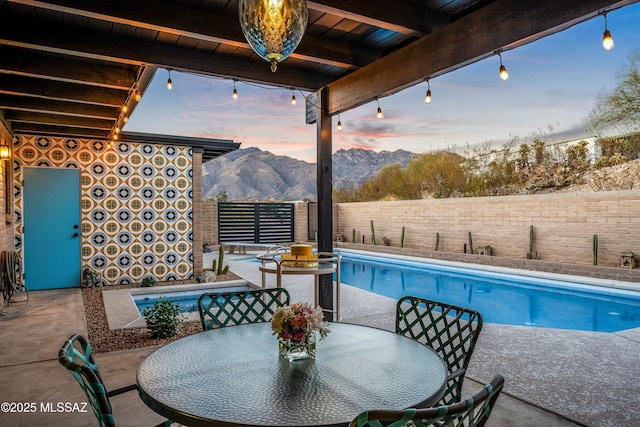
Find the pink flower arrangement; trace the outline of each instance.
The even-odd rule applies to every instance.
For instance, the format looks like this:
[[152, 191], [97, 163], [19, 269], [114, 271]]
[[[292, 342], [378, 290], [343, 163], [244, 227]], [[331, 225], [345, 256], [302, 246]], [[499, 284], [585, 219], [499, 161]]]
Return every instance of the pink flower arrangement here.
[[272, 328], [274, 335], [277, 335], [279, 339], [301, 342], [310, 334], [315, 331], [319, 331], [322, 340], [330, 332], [328, 323], [324, 321], [324, 314], [320, 306], [315, 308], [311, 307], [309, 303], [303, 302], [299, 302], [291, 305], [287, 305], [277, 308], [272, 319]]

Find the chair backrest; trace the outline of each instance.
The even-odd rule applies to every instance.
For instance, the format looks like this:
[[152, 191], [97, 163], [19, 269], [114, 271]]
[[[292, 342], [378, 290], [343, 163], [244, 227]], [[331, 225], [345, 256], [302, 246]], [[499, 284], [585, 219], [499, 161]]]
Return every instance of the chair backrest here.
[[465, 373], [483, 325], [483, 319], [481, 314], [474, 310], [411, 296], [406, 296], [397, 301], [396, 314], [396, 333], [409, 337], [430, 347], [446, 362], [449, 372], [446, 392], [438, 404], [447, 405], [460, 401], [462, 394], [462, 387]]
[[198, 307], [201, 323], [204, 330], [246, 323], [254, 323], [270, 321], [277, 308], [289, 304], [290, 294], [283, 288], [268, 288], [244, 291], [234, 291], [205, 293], [198, 298]]
[[451, 427], [483, 427], [488, 419], [495, 403], [504, 386], [504, 378], [498, 374], [492, 381], [472, 396], [455, 404], [423, 409], [389, 410], [372, 410], [363, 412], [351, 421], [349, 427], [402, 427], [407, 426], [424, 427], [428, 426]]
[[92, 353], [92, 349], [86, 338], [78, 333], [70, 337], [64, 344], [59, 352], [59, 362], [76, 378], [83, 390], [98, 420], [100, 426], [107, 427], [115, 427], [115, 421], [106, 388], [100, 375], [98, 367], [94, 360]]

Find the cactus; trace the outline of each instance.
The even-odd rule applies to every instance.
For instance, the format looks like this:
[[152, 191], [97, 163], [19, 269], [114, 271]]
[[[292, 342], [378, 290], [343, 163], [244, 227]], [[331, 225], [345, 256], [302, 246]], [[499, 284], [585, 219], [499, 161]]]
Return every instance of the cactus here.
[[356, 233], [355, 227], [353, 230], [352, 228], [352, 243], [355, 243]]
[[537, 253], [534, 253], [533, 249], [534, 247], [534, 229], [533, 225], [530, 226], [529, 235], [529, 251], [527, 254], [527, 259], [536, 259], [537, 257]]
[[223, 267], [224, 255], [224, 248], [221, 244], [219, 247], [219, 262], [218, 262], [214, 259], [212, 263], [212, 271], [213, 271], [218, 275], [220, 275], [227, 274], [229, 270], [229, 266], [228, 265]]
[[438, 251], [440, 240], [440, 236], [438, 231], [436, 234], [435, 251]]
[[593, 265], [596, 266], [597, 266], [598, 262], [598, 238], [597, 234], [594, 234], [593, 237]]
[[371, 241], [374, 246], [376, 243], [375, 233], [374, 228], [373, 220], [370, 221], [371, 235]]
[[402, 228], [400, 242], [400, 247], [404, 247], [405, 228], [404, 225]]
[[468, 232], [468, 233], [469, 246], [470, 254], [474, 254], [473, 248], [472, 237], [471, 232]]

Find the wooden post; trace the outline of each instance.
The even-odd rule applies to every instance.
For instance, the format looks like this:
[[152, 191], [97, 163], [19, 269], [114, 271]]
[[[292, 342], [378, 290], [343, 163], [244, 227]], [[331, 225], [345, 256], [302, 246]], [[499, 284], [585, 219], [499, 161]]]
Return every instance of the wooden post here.
[[[328, 92], [325, 87], [318, 92], [317, 125], [317, 185], [318, 233], [317, 240], [319, 252], [333, 252], [332, 239], [333, 224], [332, 199], [332, 118], [328, 113]], [[334, 310], [333, 297], [333, 280], [332, 275], [321, 275], [319, 287], [319, 303], [322, 308], [328, 310]], [[325, 312], [325, 320], [333, 321], [334, 317], [332, 312]]]

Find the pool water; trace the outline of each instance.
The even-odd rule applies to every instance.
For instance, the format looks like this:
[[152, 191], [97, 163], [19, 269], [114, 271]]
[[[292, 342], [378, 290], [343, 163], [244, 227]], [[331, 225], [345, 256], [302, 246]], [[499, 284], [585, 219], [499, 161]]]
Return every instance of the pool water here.
[[173, 292], [132, 295], [134, 301], [141, 316], [145, 308], [153, 306], [155, 302], [162, 298], [166, 299], [178, 304], [181, 313], [199, 312], [197, 302], [200, 295], [210, 292], [219, 292], [242, 291], [250, 290], [250, 287], [245, 285], [221, 288], [196, 290], [190, 291], [177, 291]]
[[374, 256], [340, 252], [343, 256], [341, 266], [341, 283], [349, 285], [395, 299], [410, 295], [475, 309], [482, 313], [485, 322], [492, 323], [578, 330], [611, 332], [640, 327], [640, 292], [586, 285], [539, 278], [452, 267]]

